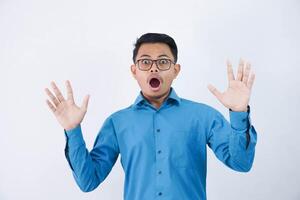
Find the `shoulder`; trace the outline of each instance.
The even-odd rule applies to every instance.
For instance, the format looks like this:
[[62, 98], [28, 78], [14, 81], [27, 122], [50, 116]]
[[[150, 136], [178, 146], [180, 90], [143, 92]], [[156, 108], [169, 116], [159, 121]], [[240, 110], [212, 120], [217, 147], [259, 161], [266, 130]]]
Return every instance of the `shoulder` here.
[[222, 113], [213, 107], [205, 103], [199, 102], [194, 101], [182, 98], [181, 99], [181, 106], [184, 111], [190, 113], [190, 115], [191, 115], [198, 118], [202, 120], [213, 120], [217, 118], [223, 118], [223, 117]]
[[217, 110], [211, 106], [207, 104], [200, 102], [198, 102], [182, 98], [181, 99], [181, 104], [184, 108], [185, 107], [196, 110], [196, 111], [207, 112], [213, 112], [211, 113], [217, 112]]
[[113, 120], [115, 119], [127, 117], [131, 115], [133, 113], [134, 109], [132, 105], [129, 106], [125, 108], [120, 109], [112, 113], [108, 118]]

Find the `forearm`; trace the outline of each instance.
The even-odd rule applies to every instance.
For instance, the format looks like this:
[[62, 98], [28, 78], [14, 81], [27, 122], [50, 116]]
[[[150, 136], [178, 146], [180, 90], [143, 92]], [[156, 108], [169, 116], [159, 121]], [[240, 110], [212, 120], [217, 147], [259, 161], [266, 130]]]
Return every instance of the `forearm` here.
[[[229, 166], [235, 170], [243, 172], [247, 172], [251, 169], [253, 162], [255, 153], [256, 135], [255, 128], [251, 127], [248, 132], [239, 133], [234, 130], [232, 132], [233, 136], [230, 138], [229, 145], [229, 152], [230, 159], [229, 157], [230, 162]], [[249, 135], [249, 140], [247, 139], [247, 135]]]
[[256, 133], [254, 128], [251, 124], [249, 116], [250, 111], [248, 112], [238, 112], [230, 111], [230, 123], [218, 112], [214, 112], [210, 127], [209, 136], [208, 142], [210, 146], [219, 160], [221, 161], [227, 166], [237, 171], [246, 172], [251, 169], [254, 157], [255, 151], [256, 137]]
[[96, 168], [90, 154], [87, 149], [84, 141], [82, 136], [81, 127], [79, 126], [69, 131], [65, 131], [67, 139], [67, 142], [65, 152], [66, 157], [68, 161], [73, 172], [74, 177], [78, 185], [82, 191], [86, 192], [91, 191], [97, 187], [102, 181], [97, 174]]
[[235, 165], [234, 167], [239, 171], [249, 171], [251, 168], [253, 163], [255, 152], [255, 148], [257, 136], [256, 132], [254, 128], [251, 124], [249, 115], [250, 111], [250, 107], [248, 106], [248, 112], [238, 112], [230, 111], [230, 117], [232, 133], [229, 144], [230, 154]]
[[91, 191], [97, 187], [101, 182], [103, 182], [111, 170], [117, 159], [119, 154], [118, 144], [114, 130], [113, 124], [110, 118], [105, 121], [105, 122], [97, 136], [92, 150], [89, 152], [86, 147], [82, 134], [81, 127], [79, 126], [69, 131], [66, 131], [67, 142], [66, 151], [66, 156], [73, 171], [74, 176], [77, 183], [82, 191], [86, 192]]

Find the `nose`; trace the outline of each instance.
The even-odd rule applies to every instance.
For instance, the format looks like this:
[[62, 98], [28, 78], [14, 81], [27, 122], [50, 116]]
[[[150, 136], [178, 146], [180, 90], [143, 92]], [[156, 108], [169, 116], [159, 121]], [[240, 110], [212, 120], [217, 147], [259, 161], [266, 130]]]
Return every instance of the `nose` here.
[[151, 67], [150, 71], [151, 73], [155, 73], [159, 72], [159, 70], [155, 62], [154, 62]]

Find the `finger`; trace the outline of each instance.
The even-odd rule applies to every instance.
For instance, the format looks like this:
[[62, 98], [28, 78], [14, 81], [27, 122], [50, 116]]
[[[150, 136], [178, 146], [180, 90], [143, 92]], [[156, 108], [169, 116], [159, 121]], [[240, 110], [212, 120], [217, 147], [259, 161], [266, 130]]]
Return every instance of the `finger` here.
[[65, 100], [62, 94], [54, 82], [52, 80], [51, 85], [56, 96], [59, 101], [61, 102], [65, 101]]
[[227, 61], [227, 67], [228, 81], [234, 80], [235, 79], [233, 71], [231, 62], [228, 60]]
[[250, 72], [251, 66], [252, 65], [248, 62], [247, 61], [246, 66], [244, 72], [243, 78], [242, 79], [243, 83], [247, 85]]
[[74, 103], [73, 91], [71, 85], [70, 81], [68, 80], [66, 81], [67, 95], [67, 99], [73, 102]]
[[56, 107], [58, 106], [60, 102], [58, 100], [52, 93], [48, 88], [45, 88], [45, 91], [46, 93], [49, 97]]
[[221, 94], [222, 96], [221, 92], [218, 91], [215, 87], [210, 84], [209, 83], [208, 88], [213, 95], [214, 95], [219, 99], [221, 99]]
[[240, 60], [238, 68], [237, 77], [238, 82], [239, 81], [242, 81], [243, 71], [244, 66], [244, 62], [241, 58]]
[[247, 86], [251, 91], [255, 78], [255, 74], [252, 74], [250, 77], [249, 81], [248, 82]]
[[51, 102], [47, 99], [46, 102], [48, 105], [48, 106], [52, 111], [54, 114], [56, 111], [56, 109]]
[[89, 95], [85, 96], [81, 107], [81, 109], [83, 109], [86, 113], [87, 109], [90, 96]]

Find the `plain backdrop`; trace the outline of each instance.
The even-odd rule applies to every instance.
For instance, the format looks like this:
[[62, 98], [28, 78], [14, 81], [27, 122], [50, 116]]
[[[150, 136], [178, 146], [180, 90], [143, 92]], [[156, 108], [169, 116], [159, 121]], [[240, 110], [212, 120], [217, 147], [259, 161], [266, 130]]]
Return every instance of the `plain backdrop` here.
[[76, 184], [64, 155], [65, 139], [63, 130], [57, 122], [45, 103], [47, 97], [43, 89], [50, 86], [50, 81], [54, 79], [65, 94], [64, 80], [70, 79], [72, 83], [77, 103], [80, 104], [87, 93], [91, 95], [89, 107], [82, 126], [87, 147], [91, 149], [95, 138], [105, 118], [114, 112], [132, 104], [140, 89], [130, 73], [133, 44], [140, 35], [147, 32], [160, 32], [169, 34], [176, 40], [179, 50], [179, 62], [182, 66], [181, 73], [173, 85], [178, 95], [191, 100], [208, 104], [216, 108], [228, 118], [228, 110], [207, 90], [207, 84], [211, 83], [223, 92], [227, 88], [226, 59], [232, 60], [235, 73], [240, 57], [250, 61], [256, 76], [250, 103], [251, 109], [251, 120], [258, 133], [258, 140], [255, 159], [252, 170], [248, 173], [234, 172], [221, 163], [209, 149], [208, 156], [207, 196], [209, 200], [283, 200], [300, 200], [300, 194], [300, 140], [299, 132], [300, 76], [300, 0], [230, 0], [226, 1], [208, 0], [129, 0], [125, 1], [67, 0], [0, 0], [0, 163], [0, 200], [16, 200], [21, 199], [40, 200], [67, 199], [80, 200], [84, 199], [95, 200], [99, 199], [116, 200], [122, 199], [124, 174], [119, 159], [105, 181], [95, 191], [88, 193], [81, 192]]

